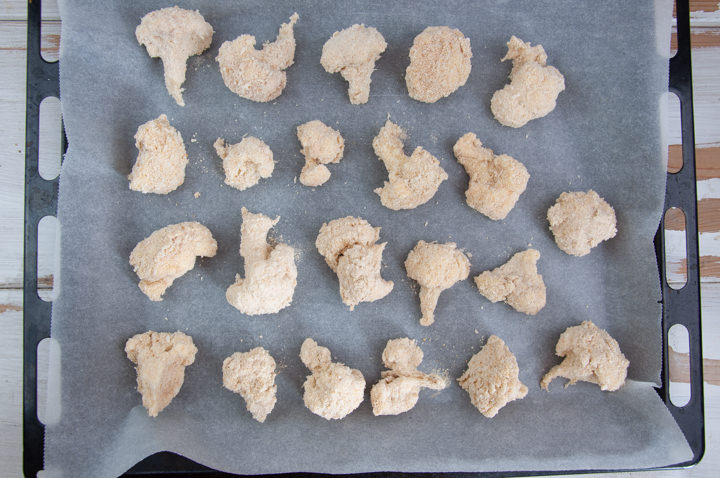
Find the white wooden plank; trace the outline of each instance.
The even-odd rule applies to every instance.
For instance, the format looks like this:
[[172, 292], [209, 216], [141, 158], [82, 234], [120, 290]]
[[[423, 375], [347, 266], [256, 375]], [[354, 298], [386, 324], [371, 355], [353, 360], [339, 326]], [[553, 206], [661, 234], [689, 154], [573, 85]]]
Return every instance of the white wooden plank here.
[[0, 384], [0, 450], [0, 468], [3, 476], [22, 476], [22, 350], [22, 291], [14, 291], [0, 290]]
[[[0, 20], [27, 20], [27, 6], [28, 0], [3, 0], [0, 4]], [[42, 0], [42, 18], [50, 20], [59, 20], [60, 17], [57, 0]]]
[[[4, 139], [0, 144], [0, 222], [3, 226], [0, 236], [0, 288], [22, 288], [22, 259], [24, 176], [25, 110], [26, 40], [25, 24], [21, 22], [0, 22], [0, 112], [0, 136]], [[39, 271], [40, 276], [46, 278], [43, 287], [48, 286], [54, 260], [52, 255], [54, 239], [50, 238], [40, 244], [41, 251], [46, 251], [40, 259], [41, 263], [48, 266]], [[49, 25], [45, 35], [59, 35], [60, 24], [56, 22]], [[41, 130], [40, 134], [50, 136], [53, 125], [47, 124]]]

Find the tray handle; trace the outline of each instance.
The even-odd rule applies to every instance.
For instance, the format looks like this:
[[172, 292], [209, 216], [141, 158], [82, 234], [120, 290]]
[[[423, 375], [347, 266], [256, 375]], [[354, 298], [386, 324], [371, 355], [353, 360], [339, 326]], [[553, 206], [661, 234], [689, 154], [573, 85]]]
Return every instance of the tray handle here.
[[[43, 468], [44, 456], [44, 426], [39, 420], [37, 414], [37, 346], [41, 340], [50, 336], [51, 302], [42, 301], [37, 293], [38, 279], [37, 275], [38, 251], [38, 225], [43, 216], [56, 215], [59, 177], [52, 180], [44, 180], [39, 173], [39, 122], [40, 104], [47, 97], [59, 97], [59, 62], [46, 62], [41, 55], [41, 0], [28, 2], [27, 43], [25, 170], [24, 221], [23, 306], [23, 469], [25, 476], [34, 476]], [[65, 152], [67, 143], [62, 127], [61, 154]]]
[[[683, 432], [693, 452], [693, 459], [673, 466], [682, 467], [695, 465], [701, 460], [705, 449], [701, 317], [697, 204], [691, 56], [689, 0], [676, 0], [678, 51], [669, 61], [669, 90], [679, 97], [681, 110], [682, 152], [683, 164], [679, 172], [667, 174], [664, 211], [674, 207], [683, 210], [686, 222], [687, 283], [680, 289], [672, 289], [667, 282], [665, 272], [665, 245], [664, 240], [665, 218], [664, 213], [655, 239], [661, 278], [663, 301], [663, 350], [662, 385], [658, 392]], [[691, 398], [687, 404], [681, 407], [674, 406], [669, 395], [668, 331], [675, 324], [683, 325], [687, 329], [689, 337], [690, 382]]]

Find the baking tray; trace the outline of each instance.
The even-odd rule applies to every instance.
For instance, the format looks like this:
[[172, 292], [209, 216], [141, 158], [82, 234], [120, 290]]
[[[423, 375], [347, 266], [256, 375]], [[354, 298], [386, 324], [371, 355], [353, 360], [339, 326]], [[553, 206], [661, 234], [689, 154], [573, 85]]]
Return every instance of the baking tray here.
[[[484, 473], [483, 476], [519, 476], [643, 470], [687, 467], [697, 464], [703, 456], [705, 447], [699, 266], [697, 216], [689, 9], [688, 0], [676, 2], [678, 51], [669, 62], [669, 90], [680, 98], [681, 111], [683, 167], [679, 172], [667, 174], [664, 211], [674, 207], [684, 211], [686, 220], [687, 284], [678, 291], [669, 287], [665, 278], [664, 215], [654, 240], [662, 288], [662, 386], [656, 390], [683, 432], [693, 453], [693, 459], [659, 468], [603, 470], [544, 470], [513, 472]], [[24, 239], [23, 398], [23, 467], [25, 476], [34, 476], [43, 469], [45, 428], [37, 417], [37, 347], [40, 341], [50, 336], [51, 302], [42, 301], [37, 292], [37, 276], [38, 224], [43, 217], [56, 215], [59, 178], [45, 180], [39, 174], [39, 109], [44, 97], [59, 97], [59, 62], [47, 62], [41, 56], [41, 1], [28, 2], [26, 138]], [[689, 334], [690, 379], [691, 400], [681, 408], [673, 405], [669, 398], [668, 331], [675, 323], [685, 326]], [[174, 476], [235, 476], [213, 470], [171, 452], [161, 452], [144, 459], [129, 470], [124, 476]], [[480, 473], [424, 473], [429, 476], [471, 477]], [[366, 473], [359, 476], [410, 476], [404, 473]], [[67, 144], [63, 128], [61, 152], [65, 153]], [[313, 474], [303, 473], [280, 475], [298, 477]]]

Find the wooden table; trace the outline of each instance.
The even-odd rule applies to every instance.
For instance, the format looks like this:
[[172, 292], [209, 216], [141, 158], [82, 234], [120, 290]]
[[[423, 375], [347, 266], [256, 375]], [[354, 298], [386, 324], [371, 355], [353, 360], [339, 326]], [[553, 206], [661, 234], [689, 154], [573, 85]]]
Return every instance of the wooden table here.
[[[22, 281], [26, 44], [26, 3], [19, 0], [4, 0], [0, 6], [0, 160], [0, 324], [0, 475], [5, 476], [22, 476], [22, 449]], [[694, 469], [657, 472], [661, 476], [720, 477], [720, 4], [716, 1], [691, 0], [695, 123], [701, 266], [707, 449], [704, 460]], [[41, 174], [52, 177], [59, 172], [57, 156], [60, 144], [58, 126], [59, 102], [46, 101], [41, 110], [48, 113], [48, 121], [41, 123], [41, 161]], [[685, 267], [682, 257], [684, 231], [682, 218], [668, 217], [669, 283], [682, 284]], [[60, 39], [60, 20], [56, 2], [46, 0], [43, 4], [42, 48], [44, 57], [49, 60], [57, 59]], [[41, 296], [49, 299], [52, 295], [54, 260], [54, 234], [50, 223], [45, 234], [41, 230], [39, 268]], [[671, 338], [671, 385], [674, 395], [682, 399], [688, 383], [687, 348], [677, 336]], [[681, 164], [678, 102], [670, 99], [667, 117], [669, 137], [669, 167], [677, 169]], [[41, 378], [47, 374], [41, 367]]]

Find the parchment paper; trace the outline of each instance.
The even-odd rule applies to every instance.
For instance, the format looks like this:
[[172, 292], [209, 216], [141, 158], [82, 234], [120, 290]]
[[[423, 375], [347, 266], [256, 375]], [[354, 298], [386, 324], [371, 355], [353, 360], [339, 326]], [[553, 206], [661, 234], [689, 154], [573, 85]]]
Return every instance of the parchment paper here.
[[[164, 88], [161, 63], [137, 44], [133, 31], [144, 14], [169, 3], [62, 1], [61, 83], [63, 112], [69, 144], [60, 182], [61, 267], [59, 296], [53, 307], [52, 336], [61, 344], [61, 393], [48, 406], [61, 408], [59, 421], [47, 428], [45, 469], [72, 477], [118, 475], [154, 451], [171, 450], [213, 467], [237, 473], [310, 472], [531, 470], [645, 467], [679, 462], [692, 456], [680, 431], [651, 386], [660, 380], [660, 291], [652, 241], [662, 209], [665, 173], [659, 122], [660, 94], [667, 90], [667, 60], [657, 53], [655, 2], [515, 2], [179, 1], [181, 7], [199, 9], [216, 31], [210, 50], [189, 60], [184, 109], [176, 105]], [[335, 359], [362, 370], [370, 386], [380, 378], [382, 351], [388, 339], [407, 336], [418, 340], [426, 354], [421, 370], [446, 372], [453, 382], [444, 392], [423, 392], [415, 409], [397, 417], [373, 417], [368, 399], [345, 420], [328, 422], [304, 409], [301, 386], [307, 373], [297, 356], [303, 339], [310, 336], [331, 349]], [[417, 288], [405, 275], [403, 260], [419, 239], [456, 242], [472, 256], [471, 276], [498, 266], [531, 244], [543, 254], [538, 265], [548, 287], [548, 305], [532, 319], [480, 296], [470, 279], [441, 294], [433, 327], [421, 328]], [[276, 315], [250, 318], [228, 305], [223, 294], [243, 265], [239, 253], [240, 207], [282, 218], [272, 234], [298, 250], [298, 284], [292, 306]], [[386, 242], [383, 276], [396, 282], [391, 294], [378, 302], [361, 304], [352, 313], [341, 303], [336, 278], [313, 247], [321, 223], [348, 215], [361, 216], [382, 229], [381, 240]], [[214, 59], [221, 43], [246, 32], [256, 35], [259, 44], [275, 38], [279, 26], [296, 10], [301, 16], [296, 28], [297, 51], [284, 94], [268, 105], [240, 99], [224, 86]], [[545, 47], [551, 63], [565, 75], [566, 86], [553, 113], [518, 130], [500, 126], [488, 111], [491, 94], [505, 84], [511, 65], [500, 62], [511, 34]], [[547, 394], [538, 387], [541, 376], [555, 363], [554, 346], [563, 329], [589, 319], [611, 332], [630, 361], [629, 382], [619, 393], [604, 393], [589, 383], [563, 389], [559, 379]], [[210, 228], [219, 244], [217, 257], [202, 260], [167, 291], [164, 302], [152, 303], [140, 291], [127, 257], [135, 244], [160, 227], [197, 219]], [[407, 153], [420, 144], [439, 158], [449, 177], [430, 202], [411, 211], [395, 212], [383, 208], [373, 191], [387, 175], [370, 144], [388, 115], [408, 132]], [[148, 418], [135, 389], [135, 373], [123, 350], [126, 339], [149, 329], [190, 333], [199, 350], [179, 395], [156, 419]], [[437, 104], [421, 104], [408, 97], [403, 78], [412, 39], [428, 25], [456, 26], [472, 40], [473, 68], [467, 85]], [[505, 221], [493, 222], [465, 205], [466, 173], [452, 156], [452, 144], [467, 131], [474, 131], [487, 146], [523, 161], [531, 174], [529, 186]], [[129, 191], [126, 177], [136, 157], [133, 136], [139, 125], [164, 113], [184, 137], [190, 160], [184, 185], [166, 197]], [[545, 213], [561, 192], [593, 188], [617, 210], [619, 235], [581, 259], [558, 250], [547, 228]], [[479, 414], [454, 380], [491, 333], [502, 337], [517, 357], [528, 396], [505, 407], [492, 421]], [[322, 45], [335, 31], [358, 22], [377, 27], [390, 45], [377, 64], [368, 105], [350, 106], [342, 77], [325, 73], [319, 62]], [[259, 345], [266, 347], [280, 364], [277, 405], [265, 424], [253, 422], [241, 398], [221, 387], [221, 362], [227, 355]], [[272, 148], [277, 163], [272, 178], [242, 193], [223, 184], [222, 166], [211, 145], [218, 136], [233, 144], [246, 135], [257, 135]], [[296, 125], [318, 118], [343, 133], [347, 151], [326, 185], [312, 190], [294, 181], [304, 163], [295, 134]], [[660, 29], [669, 30], [670, 5], [663, 1]]]

